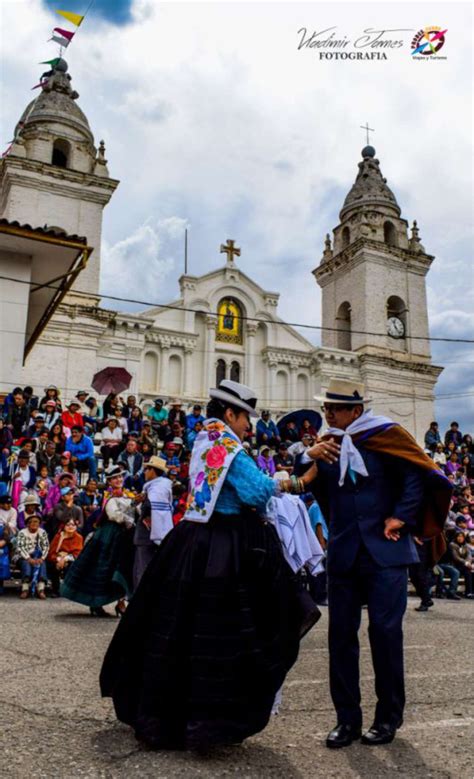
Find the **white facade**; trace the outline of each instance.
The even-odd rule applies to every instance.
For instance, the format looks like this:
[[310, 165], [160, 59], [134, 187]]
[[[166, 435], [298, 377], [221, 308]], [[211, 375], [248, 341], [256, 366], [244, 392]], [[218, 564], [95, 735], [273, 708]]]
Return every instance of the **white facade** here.
[[[10, 385], [30, 383], [39, 391], [50, 382], [58, 385], [67, 399], [80, 388], [89, 389], [93, 374], [107, 365], [123, 366], [134, 376], [130, 390], [143, 399], [179, 397], [186, 402], [204, 401], [219, 378], [231, 377], [253, 386], [263, 406], [277, 413], [314, 404], [313, 396], [325, 388], [332, 376], [364, 381], [376, 409], [403, 423], [420, 441], [433, 415], [433, 391], [440, 369], [432, 366], [429, 348], [425, 277], [434, 258], [424, 253], [415, 223], [410, 240], [395, 197], [382, 178], [373, 148], [364, 149], [358, 177], [341, 210], [341, 222], [334, 230], [334, 245], [327, 236], [322, 262], [313, 273], [322, 290], [323, 346], [317, 348], [277, 317], [278, 293], [263, 290], [230, 259], [224, 266], [199, 277], [185, 275], [179, 279], [180, 295], [168, 308], [158, 307], [133, 315], [99, 307], [98, 291], [102, 211], [119, 182], [109, 178], [102, 144], [97, 153], [89, 127], [64, 72], [55, 73], [38, 101], [27, 108], [11, 152], [0, 168], [0, 215], [36, 226], [44, 223], [86, 236], [94, 250], [86, 270], [81, 273], [78, 286], [91, 294], [88, 299], [69, 293], [28, 358], [22, 373], [11, 377]], [[393, 315], [403, 320], [406, 335], [398, 340], [387, 335], [387, 318]], [[52, 157], [58, 142], [66, 158]], [[228, 335], [227, 325], [238, 329], [238, 335]]]

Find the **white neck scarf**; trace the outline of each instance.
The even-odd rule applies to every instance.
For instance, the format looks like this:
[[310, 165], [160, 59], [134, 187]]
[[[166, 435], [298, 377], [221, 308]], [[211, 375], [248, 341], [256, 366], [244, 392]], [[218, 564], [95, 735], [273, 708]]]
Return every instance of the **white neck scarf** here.
[[348, 469], [363, 476], [368, 476], [366, 466], [360, 453], [353, 443], [352, 439], [352, 435], [371, 430], [384, 425], [391, 425], [395, 424], [390, 418], [383, 416], [376, 416], [372, 410], [364, 412], [359, 418], [352, 423], [344, 430], [331, 427], [323, 434], [326, 436], [342, 436], [340, 456], [340, 471], [339, 486], [343, 485], [345, 478]]

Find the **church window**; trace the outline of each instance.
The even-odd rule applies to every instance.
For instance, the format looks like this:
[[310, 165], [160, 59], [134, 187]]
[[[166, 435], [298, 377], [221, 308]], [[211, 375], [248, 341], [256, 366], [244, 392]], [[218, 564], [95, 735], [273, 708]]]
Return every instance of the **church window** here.
[[235, 361], [234, 360], [231, 364], [230, 373], [230, 378], [231, 380], [236, 382], [240, 382], [240, 366], [239, 362]]
[[241, 308], [238, 302], [232, 298], [225, 298], [218, 304], [218, 318], [216, 332], [216, 340], [229, 343], [242, 344], [242, 313]]
[[54, 143], [53, 147], [52, 158], [52, 164], [58, 167], [64, 168], [68, 168], [70, 149], [70, 144], [66, 141], [62, 139], [57, 139]]
[[181, 394], [182, 389], [181, 385], [182, 371], [182, 362], [179, 355], [171, 355], [168, 362], [167, 387], [169, 393], [175, 395]]
[[274, 399], [277, 404], [280, 408], [288, 407], [290, 399], [288, 389], [288, 374], [284, 370], [280, 370], [276, 372], [275, 383], [275, 394]]
[[342, 244], [343, 248], [347, 247], [349, 245], [350, 241], [350, 230], [348, 226], [345, 226], [342, 231]]
[[216, 386], [219, 386], [220, 382], [226, 378], [226, 362], [222, 359], [218, 359], [216, 367]]
[[337, 348], [349, 351], [352, 349], [351, 336], [351, 308], [349, 303], [346, 301], [339, 306], [336, 318], [336, 322], [335, 324], [337, 332], [336, 344]]
[[309, 396], [308, 389], [308, 377], [304, 374], [298, 374], [297, 379], [297, 384], [296, 388], [297, 392], [297, 396], [294, 400], [298, 403], [302, 403], [303, 404], [307, 402]]
[[143, 384], [145, 390], [152, 391], [157, 388], [158, 374], [158, 356], [153, 352], [147, 352], [144, 357], [144, 375]]
[[394, 246], [398, 246], [397, 240], [397, 236], [395, 227], [392, 222], [386, 221], [384, 224], [384, 240], [387, 245]]

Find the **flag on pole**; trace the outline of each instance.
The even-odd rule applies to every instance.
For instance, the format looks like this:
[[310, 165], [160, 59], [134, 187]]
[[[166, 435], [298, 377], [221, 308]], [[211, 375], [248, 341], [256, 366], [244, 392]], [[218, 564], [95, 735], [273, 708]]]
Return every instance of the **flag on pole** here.
[[57, 65], [61, 58], [58, 57], [48, 61], [43, 61], [38, 64], [50, 64], [52, 68], [53, 69], [54, 69], [56, 65]]
[[67, 20], [73, 24], [78, 27], [83, 22], [84, 16], [79, 15], [75, 13], [70, 12], [61, 10], [56, 10], [56, 14], [57, 13]]
[[58, 27], [54, 28], [53, 32], [56, 32], [71, 41], [75, 34], [75, 33], [64, 29], [62, 28]]
[[67, 48], [67, 47], [71, 41], [68, 39], [63, 37], [53, 35], [49, 40], [56, 42], [61, 46], [65, 48]]
[[47, 83], [47, 79], [40, 81], [38, 84], [31, 88], [33, 90], [43, 86]]

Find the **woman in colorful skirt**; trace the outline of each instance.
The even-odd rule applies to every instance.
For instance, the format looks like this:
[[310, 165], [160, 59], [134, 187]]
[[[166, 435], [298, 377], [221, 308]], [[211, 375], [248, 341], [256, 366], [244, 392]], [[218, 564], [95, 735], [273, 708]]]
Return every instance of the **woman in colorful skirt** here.
[[296, 659], [302, 635], [310, 629], [320, 614], [314, 604], [299, 591], [297, 578], [285, 560], [275, 528], [263, 517], [268, 501], [282, 490], [300, 492], [315, 477], [311, 469], [303, 478], [277, 483], [260, 472], [241, 444], [252, 417], [256, 417], [256, 398], [250, 387], [224, 379], [217, 389], [211, 390], [206, 423], [194, 442], [190, 472], [190, 491], [186, 512], [181, 522], [168, 533], [150, 563], [109, 646], [101, 673], [101, 695], [112, 697], [118, 719], [134, 728], [136, 737], [155, 749], [189, 749], [238, 743], [266, 727], [276, 695]]
[[112, 616], [103, 608], [107, 604], [117, 601], [115, 608], [116, 616], [122, 616], [126, 607], [125, 599], [131, 596], [132, 588], [133, 554], [133, 517], [134, 511], [132, 497], [123, 490], [123, 475], [119, 466], [112, 466], [106, 473], [108, 492], [98, 526], [77, 559], [69, 568], [60, 589], [61, 595], [66, 598], [89, 607], [92, 616], [103, 617]]

